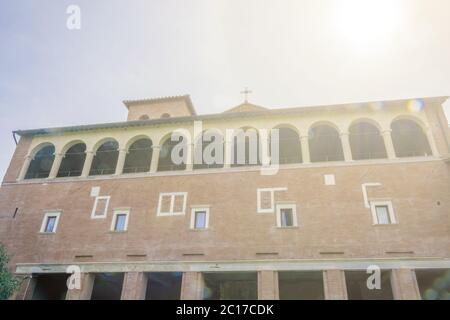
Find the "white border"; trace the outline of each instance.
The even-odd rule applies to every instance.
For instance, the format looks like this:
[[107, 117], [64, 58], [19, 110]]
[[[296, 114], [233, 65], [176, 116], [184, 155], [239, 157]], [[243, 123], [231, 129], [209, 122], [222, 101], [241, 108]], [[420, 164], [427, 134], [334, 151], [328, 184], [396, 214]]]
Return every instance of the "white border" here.
[[[127, 231], [128, 229], [128, 223], [129, 219], [130, 211], [129, 209], [115, 209], [113, 215], [111, 226], [110, 230], [113, 232], [118, 232], [118, 233]], [[124, 230], [115, 230], [115, 228], [117, 217], [118, 214], [126, 215], [125, 225]]]
[[[95, 198], [95, 200], [92, 212], [91, 213], [91, 219], [103, 219], [107, 217], [108, 208], [109, 206], [110, 196], [99, 196]], [[100, 200], [106, 200], [105, 208], [104, 211], [102, 215], [95, 215], [99, 199]]]
[[[373, 225], [385, 225], [398, 224], [395, 213], [393, 208], [392, 201], [387, 200], [385, 201], [371, 201], [370, 203], [370, 207], [372, 215]], [[390, 220], [391, 224], [382, 224], [378, 223], [378, 220], [376, 212], [376, 206], [387, 206], [388, 208]]]
[[[257, 191], [257, 213], [274, 213], [275, 211], [275, 195], [274, 197], [275, 192], [279, 192], [286, 191], [289, 189], [286, 187], [280, 187], [278, 188], [258, 188]], [[264, 192], [270, 192], [271, 200], [271, 207], [267, 209], [265, 209], [261, 208], [261, 194]]]
[[[187, 197], [188, 193], [186, 192], [175, 192], [171, 193], [161, 193], [159, 194], [159, 198], [157, 212], [157, 216], [170, 216], [185, 215], [187, 201]], [[178, 212], [174, 212], [174, 208], [175, 198], [177, 196], [183, 196], [183, 206], [182, 211]], [[171, 197], [170, 203], [170, 207], [169, 212], [161, 212], [162, 203], [163, 197], [164, 197], [167, 196]]]
[[[285, 229], [298, 227], [298, 222], [297, 215], [296, 204], [278, 204], [276, 205], [277, 217], [277, 227]], [[292, 209], [293, 217], [293, 226], [282, 226], [281, 223], [281, 209]]]
[[[209, 207], [195, 207], [191, 209], [191, 213], [190, 228], [193, 230], [207, 230], [209, 227], [209, 217], [210, 211]], [[205, 221], [205, 227], [203, 228], [196, 228], [195, 225], [195, 220], [196, 212], [198, 212], [198, 211], [207, 213], [206, 214]]]
[[[59, 221], [61, 213], [61, 211], [49, 211], [45, 213], [41, 226], [40, 231], [40, 233], [47, 234], [52, 234], [56, 233], [57, 228]], [[46, 232], [45, 230], [47, 223], [47, 221], [49, 217], [56, 217], [56, 219], [53, 231], [51, 232]]]

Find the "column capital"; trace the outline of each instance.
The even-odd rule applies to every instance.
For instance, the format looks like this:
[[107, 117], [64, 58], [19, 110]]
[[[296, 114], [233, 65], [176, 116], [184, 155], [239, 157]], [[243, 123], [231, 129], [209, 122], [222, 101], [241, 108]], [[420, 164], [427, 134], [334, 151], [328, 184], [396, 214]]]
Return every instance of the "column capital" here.
[[385, 129], [387, 130], [383, 130], [380, 132], [384, 135], [387, 134], [391, 134], [392, 133], [392, 129]]
[[339, 133], [340, 137], [346, 136], [350, 136], [350, 132], [346, 131], [342, 131]]

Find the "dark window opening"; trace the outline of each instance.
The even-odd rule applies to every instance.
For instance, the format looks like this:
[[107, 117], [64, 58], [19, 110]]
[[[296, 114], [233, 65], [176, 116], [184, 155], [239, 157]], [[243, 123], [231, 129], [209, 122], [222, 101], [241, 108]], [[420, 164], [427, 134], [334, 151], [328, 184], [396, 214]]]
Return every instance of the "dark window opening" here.
[[169, 113], [165, 113], [161, 115], [161, 118], [170, 118], [171, 117]]
[[257, 274], [250, 272], [232, 272], [228, 273], [207, 273], [203, 274], [204, 282], [204, 287], [203, 296], [204, 300], [256, 300], [258, 295], [257, 292]]
[[350, 135], [349, 138], [352, 152], [353, 160], [380, 159], [387, 158], [387, 155], [385, 147], [384, 140], [379, 131], [373, 124], [362, 122], [352, 125], [349, 130]]
[[27, 171], [25, 178], [26, 179], [48, 178], [54, 161], [55, 155], [55, 147], [51, 145], [52, 146], [47, 146], [38, 151], [31, 162]]
[[151, 164], [152, 156], [152, 141], [149, 139], [140, 139], [132, 144], [128, 149], [128, 153], [126, 157], [124, 166], [123, 173], [132, 173], [149, 172]]
[[231, 167], [255, 166], [261, 164], [260, 159], [260, 139], [258, 134], [255, 129], [240, 129], [243, 130], [239, 132], [234, 136], [233, 143], [233, 155]]
[[[295, 130], [288, 128], [278, 128], [279, 132], [279, 139], [278, 143], [279, 151], [279, 160], [278, 164], [285, 164], [302, 163], [302, 153], [301, 144], [299, 136]], [[272, 139], [269, 140], [270, 152], [272, 151]], [[274, 161], [272, 158], [272, 164]]]
[[123, 273], [99, 273], [94, 275], [95, 276], [91, 300], [120, 300], [122, 291], [124, 275]]
[[408, 120], [398, 120], [391, 125], [392, 133], [391, 133], [395, 151], [397, 157], [403, 158], [404, 157], [409, 157], [428, 156], [432, 154], [430, 146], [427, 138], [421, 127], [416, 123], [412, 121]]
[[32, 296], [32, 300], [65, 300], [67, 292], [67, 280], [70, 275], [64, 274], [41, 274], [32, 276], [36, 278], [36, 286]]
[[148, 279], [146, 295], [146, 300], [180, 300], [181, 293], [182, 273], [180, 272], [155, 272], [146, 274]]
[[310, 130], [309, 135], [309, 144], [310, 156], [311, 162], [322, 162], [343, 161], [344, 157], [342, 145], [340, 136], [337, 130], [329, 126], [325, 125], [321, 125], [315, 127]]
[[139, 120], [149, 120], [149, 116], [145, 114], [146, 115], [141, 115], [139, 118]]
[[[365, 271], [345, 271], [345, 276], [347, 289], [348, 299], [351, 300], [393, 300], [393, 294], [391, 284], [391, 270], [382, 270], [381, 273], [380, 289], [369, 289], [367, 282], [369, 278], [374, 274], [372, 273], [368, 273]], [[370, 284], [373, 284], [373, 281], [369, 281]]]
[[[198, 140], [202, 139], [201, 145], [199, 140], [195, 145], [195, 155], [201, 155], [201, 163], [194, 163], [194, 170], [202, 169], [223, 168], [224, 162], [224, 141], [222, 136], [218, 134], [214, 133], [208, 134], [210, 133], [204, 133]], [[219, 163], [214, 162], [212, 163], [207, 163], [205, 157], [204, 159], [205, 153], [205, 149], [207, 155], [212, 157], [214, 159], [218, 159]], [[220, 148], [222, 148], [222, 154], [220, 155], [216, 154], [216, 148], [212, 149], [215, 144], [220, 144]], [[203, 148], [200, 150], [200, 146]], [[195, 161], [198, 162], [198, 160]]]
[[422, 299], [427, 300], [450, 300], [450, 269], [432, 269], [428, 270], [416, 270], [416, 276], [420, 292]]
[[84, 143], [80, 143], [73, 146], [66, 152], [60, 166], [57, 177], [72, 177], [81, 176], [86, 156], [86, 146]]
[[283, 271], [278, 273], [279, 283], [279, 294], [280, 300], [324, 300], [323, 274], [322, 271]]
[[99, 147], [96, 152], [92, 165], [90, 172], [90, 176], [97, 175], [103, 175], [114, 174], [116, 169], [118, 158], [119, 151], [118, 150], [118, 143], [115, 141], [108, 141]]
[[[158, 166], [158, 171], [172, 171], [185, 170], [186, 168], [187, 156], [184, 152], [187, 143], [185, 137], [180, 136], [178, 141], [172, 141], [171, 136], [166, 140], [161, 147], [160, 152]], [[179, 156], [184, 160], [180, 164], [176, 164], [176, 163], [172, 161], [172, 152], [175, 146], [179, 145], [178, 147], [185, 146], [180, 152]]]

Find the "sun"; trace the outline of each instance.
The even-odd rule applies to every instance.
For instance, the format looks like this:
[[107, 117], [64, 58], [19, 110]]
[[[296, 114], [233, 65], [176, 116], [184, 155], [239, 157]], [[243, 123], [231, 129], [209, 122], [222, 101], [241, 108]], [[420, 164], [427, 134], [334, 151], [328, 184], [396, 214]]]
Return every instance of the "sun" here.
[[335, 29], [341, 39], [347, 42], [356, 49], [371, 49], [383, 47], [395, 36], [402, 18], [402, 14], [398, 0], [340, 0], [336, 2], [336, 7], [333, 14], [335, 19]]

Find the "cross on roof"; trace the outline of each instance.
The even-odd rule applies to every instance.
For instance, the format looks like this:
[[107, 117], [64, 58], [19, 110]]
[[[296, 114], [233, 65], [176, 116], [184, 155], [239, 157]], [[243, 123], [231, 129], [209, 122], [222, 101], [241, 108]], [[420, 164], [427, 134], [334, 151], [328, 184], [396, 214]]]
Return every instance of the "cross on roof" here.
[[244, 95], [244, 99], [245, 103], [248, 103], [248, 95], [252, 93], [252, 91], [247, 88], [249, 87], [245, 87], [245, 90], [240, 92], [240, 93]]

